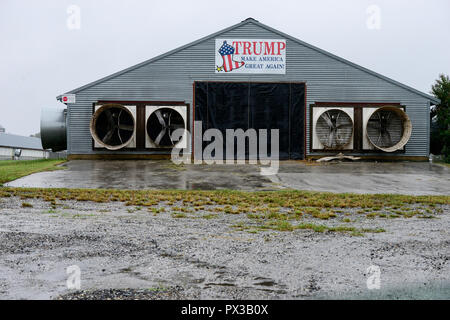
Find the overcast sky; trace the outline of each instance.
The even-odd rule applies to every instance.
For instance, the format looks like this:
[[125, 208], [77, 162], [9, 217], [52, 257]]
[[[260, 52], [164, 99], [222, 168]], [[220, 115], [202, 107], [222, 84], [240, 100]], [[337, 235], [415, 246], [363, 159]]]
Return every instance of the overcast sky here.
[[[194, 1], [165, 1], [61, 0], [46, 1], [0, 0], [0, 123], [10, 133], [28, 135], [39, 132], [40, 111], [43, 106], [57, 106], [56, 96], [98, 79], [240, 22], [248, 17], [252, 17], [267, 25], [429, 94], [431, 85], [440, 73], [450, 74], [450, 0], [416, 1], [412, 0], [382, 1], [378, 0], [330, 1], [311, 0], [307, 1], [260, 0]], [[71, 4], [80, 9], [79, 30], [75, 19], [76, 12], [68, 13]], [[379, 8], [380, 20], [375, 18]]]

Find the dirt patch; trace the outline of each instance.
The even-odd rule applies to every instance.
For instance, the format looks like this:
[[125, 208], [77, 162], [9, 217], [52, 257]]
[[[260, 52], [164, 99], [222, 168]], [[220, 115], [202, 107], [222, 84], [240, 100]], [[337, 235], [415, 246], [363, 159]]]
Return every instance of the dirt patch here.
[[[262, 222], [243, 211], [226, 213], [209, 206], [197, 211], [189, 212], [182, 218], [174, 218], [173, 213], [183, 208], [179, 203], [159, 205], [158, 214], [143, 206], [127, 206], [125, 202], [115, 201], [100, 203], [90, 201], [60, 200], [56, 203], [40, 199], [12, 196], [0, 200], [0, 298], [51, 299], [59, 298], [66, 299], [172, 299], [305, 299], [329, 297], [334, 298], [365, 296], [399, 298], [411, 296], [411, 290], [427, 292], [426, 298], [449, 298], [450, 278], [450, 234], [450, 207], [446, 204], [437, 205], [433, 219], [400, 216], [395, 219], [377, 217], [369, 218], [357, 208], [336, 212], [336, 216], [324, 221], [311, 215], [301, 216], [296, 223], [314, 223], [336, 228], [344, 224], [357, 229], [383, 229], [385, 232], [356, 234], [351, 232], [315, 231], [307, 228], [282, 231], [275, 228], [252, 228]], [[81, 269], [81, 291], [77, 292], [68, 289], [66, 268], [75, 264]], [[372, 265], [379, 266], [381, 271], [381, 290], [367, 290], [367, 268]], [[30, 203], [32, 207], [22, 207], [23, 200]], [[414, 289], [400, 289], [407, 285]], [[212, 214], [214, 218], [202, 218]]]
[[177, 287], [175, 288], [135, 289], [107, 289], [101, 290], [81, 291], [77, 291], [59, 296], [57, 300], [177, 300], [184, 299], [182, 292], [182, 288]]

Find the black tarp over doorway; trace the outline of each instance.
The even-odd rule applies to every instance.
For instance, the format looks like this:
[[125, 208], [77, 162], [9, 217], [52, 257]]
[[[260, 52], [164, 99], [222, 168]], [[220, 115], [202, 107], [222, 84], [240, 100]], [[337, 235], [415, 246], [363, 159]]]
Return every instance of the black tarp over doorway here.
[[[270, 129], [279, 129], [279, 153], [280, 159], [304, 159], [305, 93], [305, 85], [301, 83], [278, 83], [202, 82], [195, 82], [195, 121], [202, 121], [203, 132], [211, 128], [215, 128], [221, 131], [225, 139], [225, 129], [241, 129], [245, 130], [252, 128], [256, 130], [261, 129], [268, 129], [269, 134], [268, 141], [268, 150], [270, 150]], [[203, 148], [210, 143], [203, 142]], [[246, 145], [246, 154], [248, 157], [248, 145]], [[224, 149], [223, 153], [224, 157], [226, 153]]]

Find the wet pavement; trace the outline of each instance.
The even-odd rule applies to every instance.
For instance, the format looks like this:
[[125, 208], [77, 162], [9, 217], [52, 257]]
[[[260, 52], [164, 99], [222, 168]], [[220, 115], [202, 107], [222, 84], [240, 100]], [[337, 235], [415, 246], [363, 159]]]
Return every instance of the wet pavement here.
[[73, 160], [64, 164], [66, 170], [38, 173], [10, 182], [5, 186], [18, 187], [92, 188], [139, 189], [194, 189], [213, 190], [217, 189], [260, 190], [292, 189], [318, 191], [364, 193], [389, 193], [419, 195], [427, 195], [450, 194], [450, 168], [437, 164], [422, 162], [344, 162], [325, 163], [282, 161], [277, 175], [261, 176], [261, 165], [197, 165], [193, 164], [177, 166], [168, 160], [105, 161], [99, 160]]

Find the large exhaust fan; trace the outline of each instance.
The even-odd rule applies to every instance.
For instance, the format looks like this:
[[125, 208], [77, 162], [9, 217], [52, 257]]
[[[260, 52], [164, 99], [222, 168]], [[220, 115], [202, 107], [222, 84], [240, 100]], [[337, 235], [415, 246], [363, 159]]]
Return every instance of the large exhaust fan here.
[[67, 109], [59, 108], [44, 108], [41, 110], [40, 131], [41, 137], [41, 141], [43, 149], [50, 149], [55, 152], [65, 150], [67, 149], [66, 126], [66, 117]]
[[353, 149], [353, 108], [335, 108], [315, 107], [313, 110], [313, 149], [318, 150], [323, 150], [327, 149], [332, 150], [349, 150]]
[[410, 120], [405, 111], [399, 107], [389, 106], [378, 108], [368, 108], [364, 110], [363, 118], [364, 124], [364, 130], [366, 138], [362, 146], [368, 149], [377, 149], [386, 152], [392, 152], [403, 149], [410, 138], [412, 130], [412, 125]]
[[187, 129], [186, 115], [187, 113], [186, 106], [146, 106], [146, 148], [187, 148], [186, 130], [182, 137], [179, 141], [173, 141], [172, 136], [173, 132], [178, 129]]
[[136, 143], [135, 139], [136, 131], [136, 106], [126, 106], [117, 104], [96, 105], [90, 124], [90, 131], [94, 141], [94, 147], [99, 148], [105, 148], [109, 150], [118, 150], [124, 148], [136, 148]]

